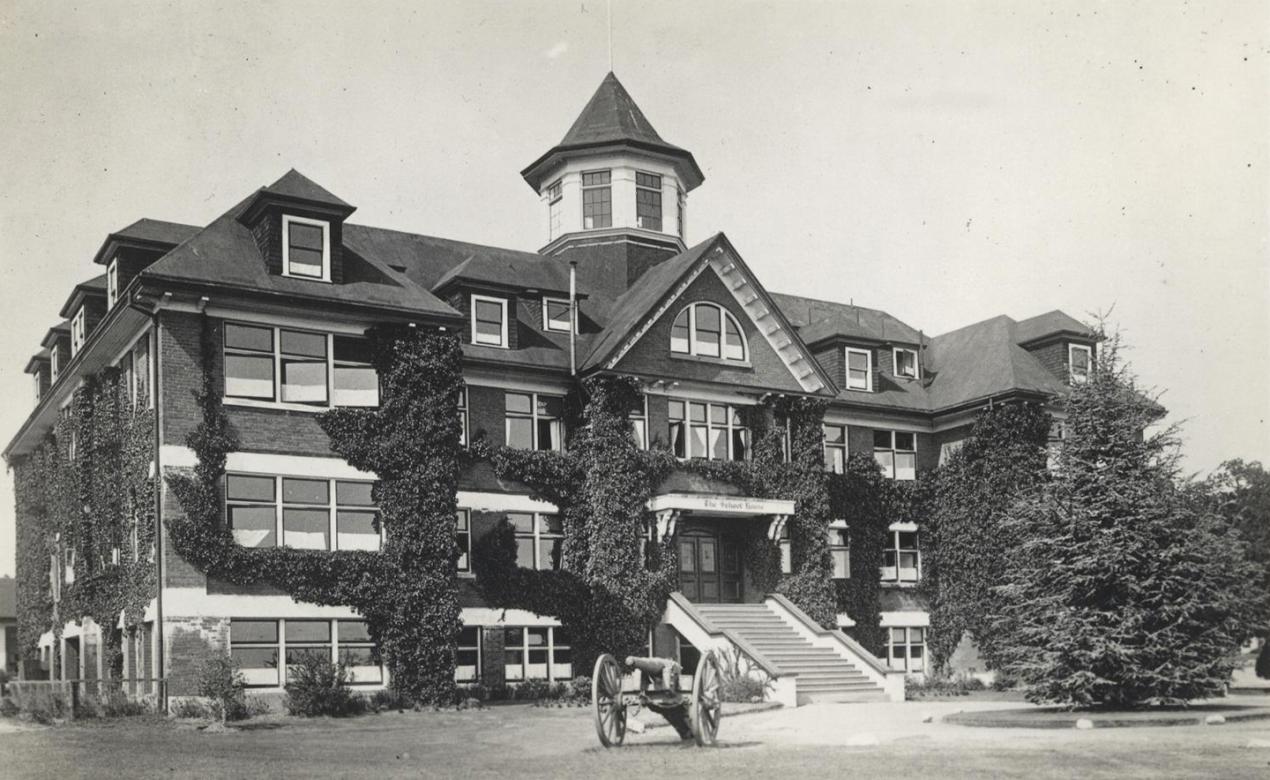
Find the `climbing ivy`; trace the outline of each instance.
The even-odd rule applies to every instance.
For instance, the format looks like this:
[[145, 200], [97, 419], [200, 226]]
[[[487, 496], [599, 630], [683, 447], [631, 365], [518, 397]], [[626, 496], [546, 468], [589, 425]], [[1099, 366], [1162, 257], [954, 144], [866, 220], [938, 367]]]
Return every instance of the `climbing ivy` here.
[[222, 518], [221, 486], [227, 454], [237, 447], [237, 437], [224, 411], [214, 366], [215, 336], [210, 320], [203, 318], [202, 385], [195, 395], [203, 417], [187, 441], [198, 461], [190, 473], [172, 472], [166, 478], [184, 513], [167, 519], [173, 545], [183, 558], [205, 573], [239, 585], [267, 583], [309, 603], [350, 606], [366, 618], [368, 629], [389, 667], [393, 687], [417, 701], [447, 703], [453, 698], [454, 648], [460, 626], [455, 579], [457, 551], [455, 528], [457, 474], [461, 464], [456, 398], [462, 387], [459, 344], [454, 334], [394, 325], [379, 325], [367, 332], [380, 382], [380, 405], [374, 409], [339, 408], [320, 415], [319, 422], [330, 437], [332, 449], [357, 468], [378, 474], [372, 494], [380, 510], [386, 540], [382, 551], [315, 551], [287, 548], [251, 549], [237, 545]]

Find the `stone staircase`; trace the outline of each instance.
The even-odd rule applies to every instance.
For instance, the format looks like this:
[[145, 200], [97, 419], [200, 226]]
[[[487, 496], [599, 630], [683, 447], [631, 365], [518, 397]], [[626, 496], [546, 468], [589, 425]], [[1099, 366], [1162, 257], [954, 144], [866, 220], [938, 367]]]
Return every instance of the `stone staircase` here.
[[720, 629], [733, 631], [784, 672], [796, 674], [798, 703], [833, 701], [843, 702], [888, 701], [885, 691], [852, 663], [830, 647], [816, 646], [767, 604], [707, 604], [694, 602], [693, 607], [704, 617]]

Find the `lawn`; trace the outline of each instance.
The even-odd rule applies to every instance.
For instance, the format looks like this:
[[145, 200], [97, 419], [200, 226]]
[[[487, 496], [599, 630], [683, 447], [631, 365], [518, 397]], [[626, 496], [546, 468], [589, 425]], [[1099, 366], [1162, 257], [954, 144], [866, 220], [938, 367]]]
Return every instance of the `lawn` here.
[[[1112, 729], [1081, 732], [977, 729], [938, 723], [940, 715], [956, 711], [956, 705], [904, 704], [821, 705], [723, 719], [719, 748], [702, 749], [680, 744], [668, 728], [628, 736], [628, 745], [611, 751], [598, 747], [588, 711], [511, 706], [463, 712], [390, 713], [343, 720], [266, 719], [226, 733], [207, 733], [182, 723], [147, 717], [0, 733], [0, 777], [294, 777], [400, 776], [449, 777], [767, 776], [948, 777], [1270, 777], [1270, 748], [1247, 748], [1250, 740], [1270, 740], [1270, 722], [1165, 729]], [[847, 739], [866, 728], [879, 744], [848, 748]], [[922, 725], [921, 718], [933, 711], [937, 722]]]

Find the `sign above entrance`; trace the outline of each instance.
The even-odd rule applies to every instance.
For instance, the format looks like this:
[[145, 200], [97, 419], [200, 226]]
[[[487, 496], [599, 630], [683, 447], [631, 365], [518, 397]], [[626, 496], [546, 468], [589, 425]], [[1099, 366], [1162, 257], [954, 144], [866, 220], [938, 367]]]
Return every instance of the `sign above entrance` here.
[[650, 499], [646, 506], [650, 511], [657, 512], [672, 510], [679, 512], [723, 516], [791, 515], [795, 510], [795, 502], [790, 500], [769, 499], [752, 497], [671, 493], [656, 496]]

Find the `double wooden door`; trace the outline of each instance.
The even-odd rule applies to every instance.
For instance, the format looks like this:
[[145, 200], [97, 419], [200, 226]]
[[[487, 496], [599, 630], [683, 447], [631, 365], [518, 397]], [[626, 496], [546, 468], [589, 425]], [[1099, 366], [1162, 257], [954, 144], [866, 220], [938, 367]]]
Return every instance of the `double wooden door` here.
[[683, 529], [679, 534], [679, 590], [689, 601], [712, 603], [740, 603], [742, 599], [741, 546], [727, 535], [708, 528]]

